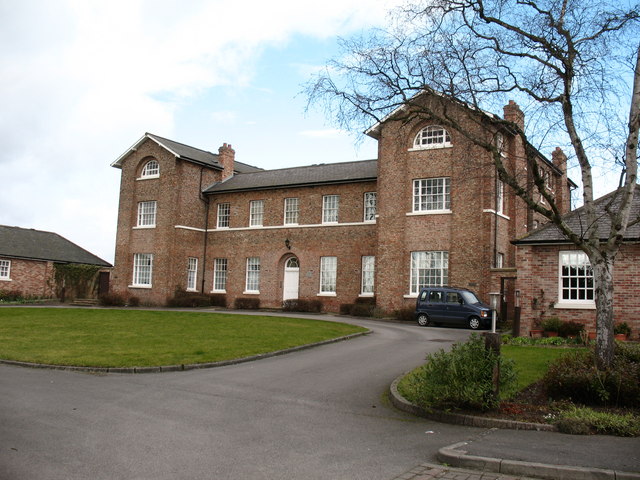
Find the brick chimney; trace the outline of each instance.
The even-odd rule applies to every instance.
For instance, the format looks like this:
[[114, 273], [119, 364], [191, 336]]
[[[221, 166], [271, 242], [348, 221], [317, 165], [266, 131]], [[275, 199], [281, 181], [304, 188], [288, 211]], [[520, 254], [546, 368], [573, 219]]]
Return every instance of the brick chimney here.
[[552, 153], [552, 163], [561, 173], [559, 177], [556, 177], [556, 181], [554, 186], [556, 202], [561, 213], [566, 213], [570, 211], [570, 189], [568, 184], [567, 171], [567, 157], [559, 146]]
[[503, 107], [504, 115], [504, 119], [508, 121], [512, 122], [519, 126], [519, 128], [524, 132], [524, 114], [516, 102], [512, 100], [509, 100], [509, 103]]
[[223, 168], [221, 180], [223, 181], [233, 176], [234, 169], [235, 151], [230, 144], [225, 143], [218, 149], [219, 155], [219, 161]]

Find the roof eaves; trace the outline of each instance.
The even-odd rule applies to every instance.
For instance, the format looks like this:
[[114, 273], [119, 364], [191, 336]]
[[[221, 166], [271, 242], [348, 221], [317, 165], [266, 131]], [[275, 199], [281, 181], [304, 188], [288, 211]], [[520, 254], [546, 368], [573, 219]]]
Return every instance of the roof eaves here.
[[274, 190], [285, 188], [300, 188], [324, 185], [332, 185], [347, 184], [377, 181], [377, 177], [360, 177], [362, 178], [348, 179], [330, 180], [313, 182], [287, 183], [250, 187], [245, 186], [236, 188], [231, 188], [218, 191], [214, 190], [210, 190], [224, 182], [221, 182], [213, 185], [204, 190], [204, 193], [212, 195], [219, 193], [233, 193], [253, 191]]

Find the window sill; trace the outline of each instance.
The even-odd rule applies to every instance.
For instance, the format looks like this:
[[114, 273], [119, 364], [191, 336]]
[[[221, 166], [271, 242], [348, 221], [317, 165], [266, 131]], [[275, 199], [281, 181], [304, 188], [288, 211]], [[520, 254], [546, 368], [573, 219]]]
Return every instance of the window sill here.
[[428, 211], [410, 212], [406, 213], [406, 216], [416, 216], [433, 215], [452, 214], [452, 210], [448, 209], [444, 210], [436, 210]]
[[571, 309], [592, 310], [597, 309], [595, 303], [578, 303], [562, 302], [558, 302], [554, 304], [554, 309]]
[[129, 284], [128, 288], [145, 289], [151, 289], [152, 287], [152, 285], [132, 285], [134, 284], [130, 285]]
[[418, 298], [418, 294], [416, 293], [417, 294], [412, 294], [404, 295], [403, 298], [408, 299], [414, 299]]
[[454, 146], [450, 143], [444, 143], [442, 144], [438, 144], [426, 146], [416, 147], [409, 148], [407, 151], [412, 152], [418, 151], [431, 150], [447, 148], [451, 148]]
[[136, 178], [136, 181], [141, 181], [153, 179], [156, 179], [160, 177], [160, 175], [152, 175], [148, 176], [140, 177]]
[[373, 293], [361, 293], [357, 296], [360, 298], [371, 298], [375, 296], [375, 294]]
[[225, 294], [227, 293], [226, 290], [213, 290], [209, 293], [216, 294]]
[[156, 227], [156, 225], [151, 225], [147, 226], [137, 226], [133, 227], [134, 230], [151, 229], [157, 228]]
[[13, 280], [10, 278], [0, 278], [0, 281], [5, 281], [9, 282]]
[[243, 295], [258, 295], [261, 293], [258, 291], [243, 291]]
[[192, 289], [187, 288], [185, 291], [188, 292], [195, 293], [193, 292], [197, 293], [198, 291], [198, 290], [194, 288]]
[[317, 294], [317, 296], [322, 297], [335, 297], [338, 295], [334, 292], [321, 292]]

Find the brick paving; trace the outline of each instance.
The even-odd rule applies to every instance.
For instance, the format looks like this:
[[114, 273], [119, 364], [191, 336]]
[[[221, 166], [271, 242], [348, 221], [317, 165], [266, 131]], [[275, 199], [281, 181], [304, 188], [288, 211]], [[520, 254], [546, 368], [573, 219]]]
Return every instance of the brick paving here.
[[391, 479], [394, 480], [431, 480], [435, 479], [454, 480], [534, 480], [529, 477], [513, 476], [489, 472], [485, 472], [473, 471], [438, 465], [425, 463], [415, 467], [409, 471]]

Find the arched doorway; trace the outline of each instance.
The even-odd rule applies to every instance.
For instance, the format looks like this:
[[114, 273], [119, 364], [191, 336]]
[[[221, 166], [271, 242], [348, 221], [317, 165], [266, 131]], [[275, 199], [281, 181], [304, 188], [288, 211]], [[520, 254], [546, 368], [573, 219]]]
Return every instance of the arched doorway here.
[[299, 261], [297, 257], [290, 257], [285, 262], [283, 288], [283, 301], [291, 299], [298, 299], [299, 291]]

